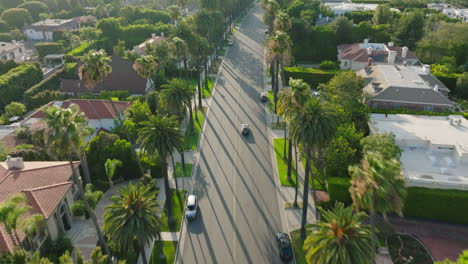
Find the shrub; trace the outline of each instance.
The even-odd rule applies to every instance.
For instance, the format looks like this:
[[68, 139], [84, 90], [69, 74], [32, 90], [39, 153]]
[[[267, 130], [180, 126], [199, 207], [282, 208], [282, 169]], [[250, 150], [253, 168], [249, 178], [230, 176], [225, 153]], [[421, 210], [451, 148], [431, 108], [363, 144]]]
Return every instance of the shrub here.
[[6, 118], [10, 118], [16, 116], [23, 116], [26, 112], [26, 107], [24, 104], [16, 102], [11, 102], [11, 103], [6, 106], [5, 105], [4, 111]]
[[122, 28], [122, 32], [120, 38], [121, 40], [125, 41], [126, 48], [130, 49], [146, 40], [146, 39], [150, 38], [152, 33], [155, 33], [159, 35], [162, 33], [168, 34], [170, 29], [170, 25], [164, 24], [159, 23], [155, 25], [148, 24], [142, 25], [132, 25]]
[[349, 191], [350, 183], [350, 179], [348, 178], [344, 178], [332, 177], [328, 179], [328, 189], [331, 202], [332, 201], [340, 201], [346, 204], [348, 204], [352, 203], [352, 200]]
[[412, 187], [408, 189], [408, 194], [405, 203], [404, 212], [404, 216], [423, 218], [449, 222], [463, 224], [468, 224], [468, 191], [433, 189], [414, 187]]
[[325, 71], [311, 68], [297, 67], [285, 67], [285, 77], [287, 81], [290, 78], [297, 79], [301, 79], [305, 82], [309, 84], [312, 88], [316, 88], [320, 83], [326, 83], [334, 77], [339, 71]]
[[86, 208], [83, 201], [81, 200], [76, 200], [71, 209], [73, 217], [74, 216], [84, 216], [86, 212]]
[[38, 53], [40, 59], [45, 58], [43, 57], [49, 54], [59, 54], [64, 52], [64, 49], [62, 44], [55, 42], [39, 42], [41, 43], [36, 43], [34, 46]]
[[60, 235], [55, 241], [51, 240], [49, 236], [42, 246], [43, 256], [43, 257], [47, 258], [54, 263], [59, 263], [59, 259], [66, 251], [71, 252], [73, 251], [73, 247], [72, 243], [70, 239], [62, 235]]
[[[60, 89], [61, 79], [77, 79], [78, 77], [75, 72], [76, 63], [66, 63], [64, 68], [58, 70], [54, 73], [35, 85], [31, 87], [25, 92], [26, 102], [29, 106], [29, 98], [41, 92], [48, 90], [54, 91]], [[32, 107], [27, 107], [30, 109]]]
[[13, 60], [9, 60], [7, 61], [0, 61], [0, 75], [7, 73], [10, 70], [19, 66], [20, 65]]
[[33, 21], [30, 13], [27, 9], [21, 8], [12, 8], [4, 11], [1, 16], [1, 19], [7, 22], [11, 27], [15, 27], [20, 28], [26, 24], [28, 24]]
[[326, 71], [329, 70], [339, 70], [337, 63], [329, 60], [324, 60], [326, 61], [322, 61], [319, 66], [318, 69]]
[[2, 33], [6, 33], [10, 31], [10, 27], [7, 22], [6, 22], [2, 20], [0, 20], [0, 32]]
[[25, 150], [34, 149], [34, 145], [30, 144], [22, 144], [18, 145], [14, 148], [17, 150]]
[[0, 41], [7, 42], [13, 41], [12, 40], [12, 38], [10, 34], [8, 33], [0, 33]]
[[[21, 148], [23, 149], [19, 149], [12, 151], [8, 154], [12, 157], [22, 157], [24, 161], [44, 161], [51, 160], [47, 153], [42, 150], [40, 150], [35, 148], [27, 149]], [[28, 144], [23, 144], [26, 145]]]
[[16, 136], [20, 139], [25, 139], [30, 137], [31, 135], [29, 129], [30, 128], [26, 126], [22, 126], [17, 129], [16, 130]]
[[0, 76], [0, 97], [3, 99], [1, 104], [5, 104], [6, 102], [17, 101], [21, 100], [25, 91], [30, 87], [38, 83], [42, 80], [43, 74], [41, 69], [38, 65], [34, 64], [23, 64], [15, 68]]
[[91, 47], [89, 43], [88, 42], [84, 42], [79, 46], [70, 51], [71, 52], [66, 53], [65, 57], [65, 61], [70, 62], [76, 62], [78, 58], [76, 58], [83, 55], [91, 49]]

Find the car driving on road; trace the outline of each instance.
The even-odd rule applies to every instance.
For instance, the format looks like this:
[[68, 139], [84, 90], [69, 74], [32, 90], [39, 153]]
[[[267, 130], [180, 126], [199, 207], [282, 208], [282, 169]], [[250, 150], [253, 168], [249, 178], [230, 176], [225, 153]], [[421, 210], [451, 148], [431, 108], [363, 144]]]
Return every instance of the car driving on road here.
[[241, 131], [242, 135], [246, 136], [249, 135], [250, 131], [248, 124], [242, 124], [241, 127]]
[[269, 101], [268, 100], [268, 98], [266, 92], [261, 92], [260, 96], [260, 100], [263, 102]]
[[189, 195], [187, 202], [185, 215], [188, 221], [189, 220], [195, 220], [197, 215], [197, 211], [198, 207], [197, 202], [197, 197], [194, 195]]
[[293, 253], [290, 239], [288, 234], [280, 232], [281, 233], [277, 233], [277, 238], [279, 249], [279, 254], [282, 261], [287, 262], [291, 261], [293, 257]]

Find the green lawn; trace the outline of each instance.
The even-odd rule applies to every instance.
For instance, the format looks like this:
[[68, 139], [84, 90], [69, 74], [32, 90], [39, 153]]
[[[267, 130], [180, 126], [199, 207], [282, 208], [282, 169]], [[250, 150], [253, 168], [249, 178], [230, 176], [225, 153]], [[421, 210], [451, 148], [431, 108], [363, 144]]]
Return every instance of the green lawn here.
[[163, 260], [160, 259], [160, 247], [161, 243], [157, 241], [155, 241], [149, 263], [152, 264], [165, 264], [174, 263], [175, 258], [175, 254], [177, 246], [177, 242], [175, 241], [162, 241], [163, 251], [166, 258]]
[[[307, 264], [305, 257], [306, 253], [303, 249], [303, 240], [300, 239], [300, 229], [299, 229], [292, 232], [291, 232], [290, 236], [292, 244], [296, 262], [296, 264]], [[311, 231], [307, 229], [305, 234], [309, 235]], [[306, 228], [310, 227], [310, 225], [307, 225]]]
[[[278, 169], [279, 179], [280, 177], [280, 182], [282, 186], [287, 186], [294, 187], [296, 183], [296, 176], [294, 162], [293, 160], [293, 166], [291, 178], [291, 182], [287, 180], [287, 160], [283, 159], [284, 147], [284, 138], [277, 138], [273, 140], [273, 142], [275, 151], [275, 155]], [[287, 146], [288, 142], [286, 142], [286, 147], [289, 147]]]
[[201, 133], [201, 130], [204, 119], [204, 111], [200, 110], [197, 111], [198, 121], [194, 116], [194, 133], [191, 132], [188, 128], [185, 133], [185, 149], [188, 150], [196, 150], [197, 148], [198, 140]]
[[167, 215], [167, 210], [166, 205], [163, 212], [161, 216], [162, 227], [161, 230], [163, 232], [176, 232], [180, 231], [180, 227], [183, 219], [183, 214], [185, 203], [185, 194], [183, 190], [179, 190], [179, 195], [177, 195], [177, 193], [175, 189], [171, 189], [171, 195], [173, 211], [174, 220], [174, 225], [169, 227]]
[[203, 84], [202, 94], [203, 98], [209, 98], [211, 95], [213, 88], [215, 80], [215, 79], [211, 77], [212, 78], [208, 78], [208, 88], [207, 90]]
[[187, 163], [185, 163], [185, 176], [183, 173], [182, 164], [181, 162], [177, 162], [175, 165], [175, 172], [176, 178], [183, 177], [191, 177], [192, 172], [193, 164]]
[[271, 90], [267, 92], [268, 102], [268, 110], [273, 113], [274, 111], [274, 95], [273, 90], [272, 92]]

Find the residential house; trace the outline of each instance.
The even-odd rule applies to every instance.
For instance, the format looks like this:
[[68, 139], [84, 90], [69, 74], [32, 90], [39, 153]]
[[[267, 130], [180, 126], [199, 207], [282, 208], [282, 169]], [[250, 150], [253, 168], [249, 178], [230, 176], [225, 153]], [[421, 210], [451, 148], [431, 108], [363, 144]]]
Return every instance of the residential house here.
[[468, 190], [468, 120], [461, 116], [432, 116], [399, 114], [397, 115], [371, 114], [369, 126], [372, 133], [390, 133], [395, 136], [396, 142], [402, 151], [401, 162], [404, 176], [408, 186], [414, 186], [441, 189], [457, 189]]
[[467, 8], [463, 9], [459, 8], [444, 8], [441, 12], [451, 18], [460, 20], [463, 22], [468, 22], [468, 10]]
[[146, 54], [146, 49], [147, 45], [151, 45], [152, 46], [157, 44], [163, 41], [166, 41], [167, 39], [164, 35], [164, 33], [161, 33], [161, 36], [156, 36], [158, 35], [153, 33], [151, 37], [152, 38], [150, 38], [146, 40], [142, 43], [134, 47], [133, 51], [137, 54], [141, 56]]
[[338, 54], [338, 59], [340, 62], [340, 68], [344, 70], [358, 70], [362, 69], [369, 64], [381, 64], [414, 65], [419, 64], [419, 60], [413, 52], [406, 47], [402, 47], [396, 46], [391, 42], [387, 44], [383, 43], [369, 43], [369, 40], [365, 39], [363, 43], [345, 44], [337, 46]]
[[136, 5], [144, 3], [143, 2], [143, 0], [121, 0], [122, 6], [132, 6]]
[[[21, 246], [27, 250], [34, 250], [39, 249], [47, 238], [56, 239], [60, 233], [64, 233], [71, 228], [72, 224], [71, 212], [70, 209], [77, 197], [77, 189], [73, 180], [72, 174], [72, 170], [68, 162], [57, 161], [51, 162], [25, 162], [20, 158], [14, 158], [8, 157], [5, 162], [0, 163], [0, 202], [5, 201], [14, 195], [19, 194], [24, 194], [27, 199], [27, 203], [31, 208], [25, 215], [25, 217], [35, 214], [39, 214], [43, 216], [45, 220], [39, 226], [34, 237], [29, 238], [18, 228], [14, 234], [8, 233], [4, 225], [0, 223], [0, 253], [11, 252], [16, 246]], [[79, 162], [74, 162], [75, 167], [79, 167]]]
[[[325, 1], [324, 5], [330, 8], [333, 12], [335, 16], [341, 16], [345, 14], [345, 13], [357, 11], [372, 11], [376, 9], [378, 5], [379, 4], [365, 3], [357, 3], [338, 1], [340, 2], [335, 2]], [[400, 12], [398, 9], [392, 8], [390, 9], [395, 12]]]
[[73, 19], [48, 19], [34, 23], [30, 25], [23, 27], [23, 31], [25, 35], [28, 40], [37, 41], [53, 41], [53, 32], [63, 30], [76, 30], [80, 29], [80, 25], [81, 23], [79, 19]]
[[[96, 134], [101, 130], [112, 131], [115, 125], [115, 121], [119, 116], [123, 117], [125, 110], [132, 104], [129, 102], [92, 99], [70, 99], [63, 101], [53, 101], [42, 107], [24, 119], [21, 124], [29, 127], [45, 118], [44, 109], [51, 106], [56, 106], [66, 108], [73, 104], [77, 105], [84, 114], [88, 120], [88, 125], [94, 129]], [[94, 136], [93, 134], [90, 138]]]
[[147, 79], [141, 77], [133, 68], [133, 62], [124, 59], [116, 55], [112, 55], [110, 65], [113, 71], [101, 82], [96, 84], [92, 87], [87, 87], [84, 81], [72, 79], [63, 79], [60, 90], [62, 93], [70, 95], [76, 95], [89, 93], [98, 94], [102, 91], [129, 91], [130, 94], [138, 96], [143, 95], [150, 91], [151, 86]]
[[394, 109], [403, 108], [412, 110], [423, 111], [448, 111], [453, 110], [453, 103], [447, 98], [449, 90], [446, 86], [431, 74], [429, 65], [418, 66], [388, 65], [372, 65], [357, 72], [357, 74], [365, 78], [365, 85], [363, 91], [368, 104], [371, 108]]
[[21, 42], [17, 42], [13, 40], [12, 42], [0, 42], [0, 60], [2, 61], [13, 60], [16, 62], [22, 62], [29, 58], [29, 56], [26, 52], [24, 44]]

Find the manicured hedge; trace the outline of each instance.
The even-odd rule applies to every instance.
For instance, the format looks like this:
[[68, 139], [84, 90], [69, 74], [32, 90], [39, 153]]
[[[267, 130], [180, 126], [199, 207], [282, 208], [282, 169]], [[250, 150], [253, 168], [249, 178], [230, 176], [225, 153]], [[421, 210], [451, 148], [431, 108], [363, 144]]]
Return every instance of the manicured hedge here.
[[64, 52], [64, 49], [62, 44], [54, 42], [39, 42], [41, 43], [36, 43], [34, 46], [38, 53], [40, 59], [49, 54], [60, 54]]
[[336, 75], [340, 71], [325, 71], [312, 68], [308, 68], [302, 67], [296, 66], [298, 67], [286, 67], [284, 72], [286, 80], [289, 80], [289, 78], [297, 79], [301, 79], [307, 83], [313, 88], [315, 88], [321, 83], [326, 83]]
[[350, 204], [352, 202], [351, 197], [349, 191], [350, 184], [349, 182], [349, 178], [334, 177], [330, 177], [328, 180], [328, 188], [330, 199], [336, 201], [340, 201], [346, 204]]
[[434, 74], [434, 76], [438, 79], [446, 86], [448, 87], [451, 92], [454, 92], [456, 90], [456, 86], [458, 75], [457, 73], [455, 76], [448, 76], [438, 75]]
[[154, 25], [150, 24], [138, 25], [131, 25], [126, 27], [122, 27], [121, 30], [120, 40], [125, 40], [126, 48], [131, 49], [135, 46], [141, 43], [147, 39], [150, 38], [152, 33], [159, 35], [163, 32], [167, 37], [171, 26], [170, 25], [158, 23]]
[[0, 102], [0, 106], [3, 107], [8, 103], [14, 101], [22, 101], [24, 92], [30, 87], [38, 83], [42, 80], [43, 74], [41, 69], [39, 65], [33, 64], [23, 64], [12, 69], [5, 74], [0, 76], [0, 96], [2, 99]]
[[[468, 191], [445, 189], [432, 189], [416, 187], [411, 187], [406, 190], [408, 192], [404, 207], [403, 216], [427, 219], [462, 224], [468, 224]], [[352, 202], [349, 192], [349, 178], [341, 178], [333, 177], [328, 179], [330, 201], [340, 201], [348, 204]]]
[[91, 49], [91, 47], [89, 43], [88, 42], [84, 42], [79, 46], [75, 48], [69, 52], [65, 55], [65, 60], [68, 62], [72, 62], [77, 61], [77, 57], [83, 55]]
[[9, 60], [7, 61], [0, 61], [0, 75], [7, 73], [7, 72], [16, 67], [20, 65], [13, 60]]
[[462, 224], [468, 224], [468, 191], [433, 189], [412, 187], [408, 189], [408, 195], [405, 204], [404, 211], [404, 215], [410, 217], [415, 217]]

